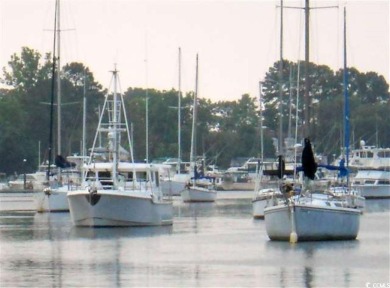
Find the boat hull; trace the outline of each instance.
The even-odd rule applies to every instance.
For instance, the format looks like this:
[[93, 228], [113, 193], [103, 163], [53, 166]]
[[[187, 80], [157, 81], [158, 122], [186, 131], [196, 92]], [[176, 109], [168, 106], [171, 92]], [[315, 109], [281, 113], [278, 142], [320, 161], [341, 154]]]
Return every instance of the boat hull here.
[[[291, 206], [281, 205], [265, 208], [265, 214], [266, 230], [268, 235], [271, 240], [284, 241], [289, 241], [294, 221], [296, 233], [299, 241], [343, 240], [351, 240], [356, 239], [359, 230], [360, 220], [360, 210], [356, 209], [344, 208], [322, 207], [311, 205], [296, 204]], [[293, 213], [290, 212], [292, 208]]]
[[34, 199], [35, 205], [37, 212], [69, 212], [68, 198], [67, 200], [68, 187], [64, 186], [56, 189], [52, 189], [44, 191], [35, 192]]
[[180, 194], [185, 188], [185, 182], [181, 182], [173, 180], [167, 180], [165, 181], [161, 181], [161, 189], [164, 195], [175, 196], [180, 196]]
[[267, 205], [268, 200], [265, 198], [261, 198], [263, 199], [256, 199], [252, 200], [253, 212], [253, 218], [258, 219], [264, 219], [264, 210]]
[[87, 226], [91, 227], [106, 226], [149, 226], [172, 225], [173, 221], [173, 209], [172, 202], [167, 202], [155, 201], [148, 195], [126, 195], [126, 193], [119, 193], [100, 191], [93, 195], [88, 192], [75, 191], [68, 193], [69, 208], [72, 221], [75, 226]]
[[355, 189], [360, 193], [360, 195], [367, 199], [381, 199], [390, 198], [390, 185], [382, 185], [376, 184], [378, 185], [355, 185], [354, 188]]
[[253, 182], [235, 182], [231, 183], [227, 182], [223, 182], [217, 187], [220, 189], [226, 191], [249, 191], [254, 190], [255, 186], [255, 183]]
[[200, 187], [195, 187], [197, 186], [193, 187], [190, 187], [181, 192], [181, 196], [184, 202], [213, 202], [216, 200], [217, 192], [214, 190], [210, 190], [206, 188]]
[[258, 219], [264, 219], [264, 211], [266, 207], [273, 206], [277, 204], [278, 202], [278, 198], [280, 199], [282, 196], [280, 192], [279, 193], [274, 190], [275, 189], [269, 188], [270, 189], [265, 188], [267, 189], [262, 189], [257, 193], [256, 197], [252, 200], [253, 218]]

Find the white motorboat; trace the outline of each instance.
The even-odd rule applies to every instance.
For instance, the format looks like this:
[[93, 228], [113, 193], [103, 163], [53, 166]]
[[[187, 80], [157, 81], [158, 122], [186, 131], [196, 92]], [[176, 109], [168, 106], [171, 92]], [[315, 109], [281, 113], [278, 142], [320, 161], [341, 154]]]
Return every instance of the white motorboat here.
[[390, 171], [372, 170], [359, 170], [355, 177], [353, 178], [352, 183], [352, 187], [358, 191], [361, 195], [367, 199], [374, 198], [390, 198]]
[[390, 148], [381, 148], [379, 147], [366, 145], [365, 141], [361, 139], [360, 144], [360, 148], [352, 150], [350, 154], [350, 167], [357, 169], [367, 169], [386, 170], [390, 170]]
[[113, 174], [115, 169], [113, 163], [92, 163], [84, 167], [88, 172], [85, 185], [83, 189], [68, 192], [69, 205], [72, 222], [77, 226], [136, 226], [169, 225], [173, 224], [173, 210], [172, 201], [164, 201], [159, 181], [159, 172], [160, 168], [158, 165], [142, 163], [128, 163], [120, 162], [117, 167], [118, 179], [114, 180]]
[[[139, 226], [162, 225], [173, 225], [173, 210], [172, 201], [163, 197], [160, 182], [160, 173], [162, 165], [142, 163], [134, 163], [128, 123], [122, 94], [117, 92], [118, 80], [116, 68], [113, 72], [113, 78], [111, 82], [114, 86], [113, 92], [106, 96], [95, 137], [88, 164], [83, 166], [85, 176], [82, 188], [68, 193], [69, 210], [73, 224], [77, 226]], [[131, 161], [121, 161], [119, 156], [120, 132], [126, 132], [131, 157]], [[108, 157], [106, 161], [99, 154], [95, 154], [95, 147], [99, 133], [106, 133], [107, 137]]]

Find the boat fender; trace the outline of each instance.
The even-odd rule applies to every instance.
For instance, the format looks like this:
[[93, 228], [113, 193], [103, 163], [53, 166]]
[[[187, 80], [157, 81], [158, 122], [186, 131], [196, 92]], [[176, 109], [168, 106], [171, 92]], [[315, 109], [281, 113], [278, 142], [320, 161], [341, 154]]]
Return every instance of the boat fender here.
[[42, 191], [46, 194], [44, 195], [50, 196], [51, 194], [51, 188], [47, 187], [49, 188], [46, 188]]
[[88, 188], [89, 195], [86, 195], [87, 201], [93, 206], [99, 202], [101, 195], [100, 196], [97, 192], [97, 188], [94, 186]]

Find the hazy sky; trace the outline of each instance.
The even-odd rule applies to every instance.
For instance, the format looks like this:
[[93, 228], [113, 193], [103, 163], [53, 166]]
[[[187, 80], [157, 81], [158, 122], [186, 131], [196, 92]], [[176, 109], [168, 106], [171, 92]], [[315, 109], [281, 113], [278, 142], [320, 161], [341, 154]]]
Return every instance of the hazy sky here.
[[[228, 0], [220, 1], [202, 0], [190, 1], [158, 0], [154, 1], [118, 0], [61, 0], [61, 64], [76, 61], [81, 62], [88, 66], [99, 82], [106, 88], [111, 78], [109, 72], [117, 63], [123, 92], [129, 87], [145, 87], [167, 90], [178, 87], [178, 46], [182, 51], [182, 88], [184, 92], [195, 89], [195, 56], [199, 52], [199, 96], [213, 100], [236, 100], [246, 93], [258, 97], [258, 82], [263, 79], [267, 70], [279, 57], [280, 1], [254, 0], [250, 1]], [[348, 66], [353, 66], [362, 72], [375, 71], [389, 80], [389, 1], [312, 1], [310, 5], [314, 7], [339, 5], [340, 9], [311, 9], [311, 61], [337, 69], [342, 66], [342, 38], [343, 6], [347, 7]], [[20, 53], [22, 45], [43, 53], [52, 51], [55, 0], [0, 0], [0, 66], [5, 67], [12, 53]], [[302, 9], [284, 9], [284, 58], [293, 61], [304, 58], [304, 15]], [[304, 1], [285, 1], [285, 6], [304, 7]]]

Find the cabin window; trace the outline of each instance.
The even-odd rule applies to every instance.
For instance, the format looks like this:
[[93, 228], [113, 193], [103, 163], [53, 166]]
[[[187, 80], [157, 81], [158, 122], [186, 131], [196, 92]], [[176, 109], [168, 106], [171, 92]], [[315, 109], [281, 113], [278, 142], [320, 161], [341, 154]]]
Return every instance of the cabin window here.
[[104, 180], [111, 179], [111, 173], [106, 171], [100, 171], [102, 172], [98, 172], [98, 179], [100, 180]]
[[381, 158], [390, 158], [390, 151], [379, 151], [378, 153], [378, 157]]
[[136, 175], [137, 181], [143, 182], [147, 181], [147, 176], [146, 172], [136, 172]]
[[369, 158], [373, 158], [374, 154], [371, 152], [367, 152], [367, 153], [366, 157]]
[[367, 180], [366, 179], [365, 184], [375, 184], [375, 181], [373, 180]]
[[160, 181], [159, 177], [159, 173], [157, 172], [155, 172], [155, 178], [156, 186], [159, 187], [159, 179]]
[[87, 180], [91, 180], [95, 179], [95, 173], [92, 171], [88, 171], [86, 177]]
[[390, 180], [378, 180], [378, 184], [381, 185], [390, 185]]

